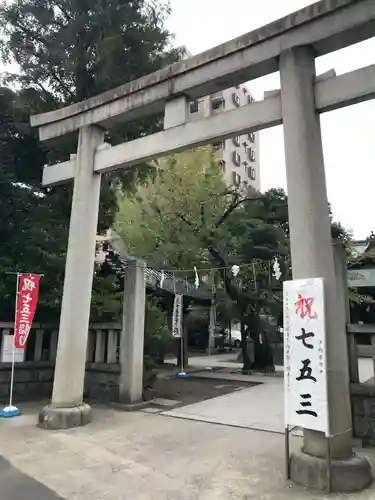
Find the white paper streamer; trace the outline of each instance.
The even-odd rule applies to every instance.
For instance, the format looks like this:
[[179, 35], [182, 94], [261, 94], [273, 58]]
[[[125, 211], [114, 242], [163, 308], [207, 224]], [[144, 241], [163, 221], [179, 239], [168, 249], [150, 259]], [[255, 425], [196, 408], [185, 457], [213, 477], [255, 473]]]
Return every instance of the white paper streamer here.
[[239, 273], [240, 269], [241, 268], [237, 265], [233, 265], [231, 271], [232, 269], [232, 273], [234, 277], [237, 277]]
[[200, 282], [197, 270], [197, 269], [194, 265], [195, 279], [195, 288], [198, 289], [199, 287]]
[[272, 273], [275, 278], [279, 281], [282, 275], [280, 268], [280, 265], [278, 259], [275, 257], [273, 264], [273, 273]]

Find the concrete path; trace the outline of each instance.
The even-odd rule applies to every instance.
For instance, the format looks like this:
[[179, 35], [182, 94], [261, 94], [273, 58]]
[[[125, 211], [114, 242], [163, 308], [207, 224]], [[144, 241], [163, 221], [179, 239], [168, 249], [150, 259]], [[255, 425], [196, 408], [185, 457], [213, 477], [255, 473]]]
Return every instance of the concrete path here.
[[[189, 358], [189, 366], [196, 368], [204, 368], [209, 366], [219, 368], [233, 368], [233, 370], [241, 367], [241, 363], [237, 363], [236, 359], [238, 355], [238, 350], [233, 350], [235, 351], [218, 354], [214, 354], [211, 356], [198, 356]], [[375, 375], [373, 362], [372, 358], [359, 358], [358, 362], [360, 382], [364, 382], [374, 377]], [[165, 362], [175, 365], [177, 361], [176, 359], [169, 359]], [[283, 366], [275, 366], [276, 372], [283, 372]]]
[[[245, 376], [241, 374], [217, 372], [211, 373], [191, 373], [191, 377], [203, 377], [220, 379], [224, 385], [226, 380], [244, 380], [261, 383], [260, 385], [190, 405], [166, 411], [161, 414], [177, 418], [186, 419], [218, 424], [279, 433], [284, 433], [284, 390], [282, 373], [284, 367], [276, 366], [276, 375], [249, 375]], [[210, 366], [215, 368], [226, 367], [236, 369], [242, 365], [233, 362], [237, 355], [233, 353], [220, 354], [191, 358], [190, 363], [193, 368]], [[359, 366], [360, 380], [363, 382], [373, 377], [373, 364], [372, 359], [359, 359]], [[297, 430], [294, 434], [300, 434]]]
[[[94, 422], [85, 428], [56, 432], [39, 430], [35, 426], [37, 408], [34, 407], [17, 419], [0, 422], [0, 452], [14, 467], [48, 487], [67, 500], [314, 500], [326, 498], [325, 494], [317, 492], [308, 492], [284, 480], [284, 439], [282, 435], [155, 415], [140, 413], [124, 413], [111, 409], [95, 408]], [[351, 495], [331, 495], [333, 500], [371, 500], [375, 498], [375, 487], [359, 494]], [[31, 495], [19, 489], [18, 496], [3, 494], [7, 478], [1, 477], [0, 500], [31, 500]], [[300, 446], [300, 438], [292, 438], [292, 449]], [[40, 494], [38, 500], [55, 499]], [[375, 456], [370, 454], [370, 458], [375, 462]]]
[[[283, 379], [271, 376], [264, 377], [260, 376], [247, 376], [246, 379], [261, 383], [259, 385], [244, 389], [225, 395], [165, 412], [163, 414], [175, 417], [240, 427], [257, 430], [284, 433], [284, 399]], [[243, 376], [231, 376], [230, 381], [239, 378], [244, 379]], [[212, 378], [211, 373], [205, 376]], [[218, 378], [222, 374], [215, 374]], [[225, 385], [225, 380], [221, 382]]]

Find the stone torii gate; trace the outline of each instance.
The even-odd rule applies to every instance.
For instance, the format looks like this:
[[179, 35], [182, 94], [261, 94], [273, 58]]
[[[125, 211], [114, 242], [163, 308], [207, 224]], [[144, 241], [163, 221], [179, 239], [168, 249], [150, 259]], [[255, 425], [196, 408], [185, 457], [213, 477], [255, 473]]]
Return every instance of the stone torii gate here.
[[[325, 277], [327, 339], [328, 389], [330, 405], [330, 427], [332, 431], [332, 489], [337, 490], [354, 490], [363, 488], [371, 484], [371, 472], [367, 462], [352, 453], [352, 436], [344, 310], [337, 293], [332, 247], [319, 114], [375, 97], [375, 65], [342, 75], [316, 79], [315, 58], [344, 47], [375, 36], [375, 0], [323, 0], [275, 22], [195, 56], [90, 99], [55, 111], [31, 117], [32, 126], [38, 127], [40, 140], [51, 140], [68, 133], [79, 132], [77, 155], [66, 162], [44, 168], [43, 185], [50, 186], [74, 180], [74, 189], [54, 386], [51, 404], [41, 412], [48, 428], [49, 418], [69, 420], [75, 425], [80, 414], [83, 422], [89, 420], [91, 410], [82, 400], [95, 245], [101, 174], [119, 168], [130, 168], [142, 162], [199, 145], [216, 142], [236, 134], [242, 134], [282, 124], [284, 131], [293, 273], [294, 278]], [[272, 94], [265, 100], [195, 122], [187, 123], [187, 106], [190, 101], [240, 83], [280, 70], [281, 91]], [[326, 441], [322, 433], [305, 430], [303, 450], [291, 456], [291, 474], [295, 481], [306, 486], [323, 488], [326, 483]], [[104, 131], [119, 122], [130, 121], [164, 111], [164, 131], [112, 147], [104, 143]]]

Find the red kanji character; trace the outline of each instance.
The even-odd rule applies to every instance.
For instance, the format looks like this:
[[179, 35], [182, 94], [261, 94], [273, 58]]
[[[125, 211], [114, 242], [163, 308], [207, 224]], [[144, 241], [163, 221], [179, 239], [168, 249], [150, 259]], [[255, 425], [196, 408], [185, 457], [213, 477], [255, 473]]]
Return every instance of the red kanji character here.
[[298, 299], [296, 303], [294, 304], [298, 307], [296, 307], [296, 314], [298, 314], [303, 320], [306, 316], [310, 319], [316, 319], [317, 317], [317, 313], [312, 311], [312, 307], [314, 300], [314, 298], [310, 297], [304, 297], [300, 294], [298, 294]]

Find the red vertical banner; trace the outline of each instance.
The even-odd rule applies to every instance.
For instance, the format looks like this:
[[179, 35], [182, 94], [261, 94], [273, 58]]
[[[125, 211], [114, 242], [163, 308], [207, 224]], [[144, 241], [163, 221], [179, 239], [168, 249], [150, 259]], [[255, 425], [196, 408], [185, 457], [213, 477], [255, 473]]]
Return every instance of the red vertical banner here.
[[15, 331], [14, 342], [15, 348], [25, 348], [28, 337], [37, 306], [39, 289], [40, 275], [30, 274], [20, 274], [18, 277], [18, 295], [16, 299], [16, 308]]

